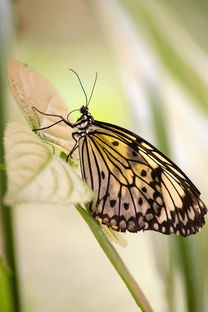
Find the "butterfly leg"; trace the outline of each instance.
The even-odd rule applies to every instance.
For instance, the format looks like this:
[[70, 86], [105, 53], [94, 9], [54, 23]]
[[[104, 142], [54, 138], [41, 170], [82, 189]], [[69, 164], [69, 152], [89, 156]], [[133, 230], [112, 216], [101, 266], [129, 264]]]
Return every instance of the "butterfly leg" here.
[[41, 111], [35, 107], [33, 105], [32, 109], [37, 112], [45, 116], [57, 117], [61, 119], [56, 122], [48, 126], [40, 128], [34, 129], [32, 130], [35, 131], [47, 129], [61, 122], [63, 122], [72, 128], [73, 128], [77, 125], [75, 124], [73, 124], [71, 123], [60, 115], [45, 113]]
[[48, 126], [40, 128], [32, 129], [32, 131], [37, 131], [47, 129], [54, 126], [55, 125], [59, 123], [64, 121], [65, 120], [60, 120]]
[[77, 148], [78, 148], [79, 144], [79, 140], [76, 139], [75, 135], [79, 133], [78, 132], [74, 132], [73, 131], [72, 136], [75, 141], [75, 144], [69, 154], [68, 154], [66, 158], [66, 162], [68, 162], [69, 157], [72, 158], [73, 158], [72, 155]]

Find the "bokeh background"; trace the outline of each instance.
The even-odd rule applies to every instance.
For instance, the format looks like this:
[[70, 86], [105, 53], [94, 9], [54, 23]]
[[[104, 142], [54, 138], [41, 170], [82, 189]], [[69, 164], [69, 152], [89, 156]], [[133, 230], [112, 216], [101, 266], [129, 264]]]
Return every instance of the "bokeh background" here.
[[[178, 1], [152, 0], [88, 0], [44, 0], [16, 1], [0, 0], [0, 98], [1, 138], [6, 122], [13, 120], [25, 123], [6, 85], [5, 66], [9, 59], [17, 59], [34, 68], [51, 81], [65, 100], [68, 110], [79, 108], [84, 102], [84, 96], [77, 81], [68, 68], [73, 68], [78, 72], [85, 87], [89, 93], [94, 80], [95, 72], [98, 71], [98, 80], [90, 107], [91, 112], [96, 119], [117, 124], [132, 130], [151, 142], [172, 158], [192, 180], [201, 191], [204, 202], [208, 204], [207, 182], [208, 168], [208, 56], [207, 18], [208, 6], [207, 1], [183, 0]], [[116, 273], [84, 222], [73, 206], [66, 209], [58, 207], [40, 207], [26, 207], [13, 211], [15, 248], [20, 289], [21, 311], [25, 312], [112, 311], [135, 311], [139, 310], [130, 294]], [[160, 312], [173, 311], [190, 312], [207, 311], [208, 301], [208, 229], [206, 225], [199, 234], [185, 239], [153, 233], [126, 234], [128, 248], [116, 247], [131, 272], [146, 295], [155, 311]], [[4, 255], [5, 245], [2, 241], [1, 255]], [[0, 283], [1, 287], [0, 291], [5, 292], [4, 285]], [[3, 153], [1, 144], [1, 158]]]

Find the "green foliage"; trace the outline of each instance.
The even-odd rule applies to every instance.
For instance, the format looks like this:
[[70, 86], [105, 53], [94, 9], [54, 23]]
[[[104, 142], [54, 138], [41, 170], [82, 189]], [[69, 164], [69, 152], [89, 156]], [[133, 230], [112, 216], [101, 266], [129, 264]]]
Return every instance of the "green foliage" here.
[[11, 277], [12, 274], [8, 267], [4, 264], [2, 258], [0, 258], [0, 311], [5, 312], [14, 312], [13, 299], [11, 295], [11, 285], [10, 283], [12, 276]]

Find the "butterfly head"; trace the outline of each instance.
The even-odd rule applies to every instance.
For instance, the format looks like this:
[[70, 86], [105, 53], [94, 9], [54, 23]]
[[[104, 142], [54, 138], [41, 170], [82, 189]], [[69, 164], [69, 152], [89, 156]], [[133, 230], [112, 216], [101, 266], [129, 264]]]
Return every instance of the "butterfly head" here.
[[84, 105], [80, 108], [80, 113], [83, 115], [87, 115], [89, 111], [88, 106]]
[[80, 108], [79, 112], [80, 110], [81, 115], [78, 119], [77, 122], [79, 122], [79, 126], [77, 127], [81, 130], [85, 130], [88, 129], [91, 124], [92, 124], [94, 120], [92, 116], [89, 112], [88, 106], [84, 105]]

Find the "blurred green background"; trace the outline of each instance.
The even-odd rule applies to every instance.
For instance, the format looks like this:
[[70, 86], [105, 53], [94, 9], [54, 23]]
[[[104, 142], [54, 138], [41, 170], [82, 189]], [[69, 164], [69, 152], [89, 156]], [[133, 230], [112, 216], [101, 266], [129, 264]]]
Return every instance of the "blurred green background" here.
[[[17, 59], [34, 68], [51, 81], [63, 97], [69, 110], [79, 108], [84, 102], [84, 96], [75, 78], [67, 68], [73, 68], [78, 72], [85, 87], [89, 93], [97, 70], [98, 81], [90, 106], [91, 112], [96, 119], [117, 124], [134, 131], [154, 144], [173, 159], [191, 179], [201, 191], [204, 202], [208, 203], [207, 187], [208, 165], [208, 45], [207, 28], [208, 5], [206, 1], [185, 0], [181, 1], [147, 0], [96, 0], [92, 1], [74, 0], [29, 0], [12, 1], [0, 0], [0, 134], [2, 138], [5, 123], [12, 120], [25, 122], [6, 86], [5, 66], [9, 59]], [[138, 309], [132, 298], [75, 209], [71, 207], [64, 209], [57, 207], [37, 207], [13, 208], [14, 230], [14, 241], [19, 280], [21, 311], [27, 312], [110, 311], [137, 311]], [[149, 300], [154, 310], [158, 312], [174, 311], [206, 312], [208, 304], [208, 262], [207, 225], [200, 234], [184, 239], [164, 236], [158, 233], [125, 234], [128, 241], [128, 248], [117, 247], [127, 266], [136, 279]], [[0, 293], [5, 305], [3, 312], [12, 311], [9, 287], [7, 278], [10, 274], [0, 262]], [[5, 260], [5, 245], [2, 239], [0, 253]], [[1, 146], [1, 165], [3, 162], [3, 151]], [[0, 191], [4, 193], [4, 182]]]

